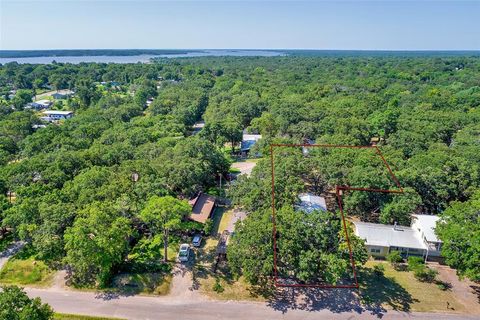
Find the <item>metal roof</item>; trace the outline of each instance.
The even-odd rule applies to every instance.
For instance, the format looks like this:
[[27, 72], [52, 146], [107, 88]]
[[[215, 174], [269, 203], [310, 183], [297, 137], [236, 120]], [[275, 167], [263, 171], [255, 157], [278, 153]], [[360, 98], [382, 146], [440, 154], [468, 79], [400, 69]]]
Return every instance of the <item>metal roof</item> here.
[[389, 247], [394, 246], [399, 247], [419, 249], [427, 249], [418, 232], [409, 227], [388, 225], [362, 222], [353, 222], [355, 226], [355, 234], [361, 238], [366, 240], [367, 245]]
[[413, 221], [416, 226], [420, 227], [421, 231], [428, 242], [441, 242], [441, 241], [437, 236], [435, 233], [434, 229], [436, 226], [438, 220], [440, 220], [440, 217], [433, 215], [428, 215], [412, 214], [412, 217], [417, 221]]
[[300, 203], [296, 206], [297, 209], [305, 212], [310, 213], [316, 210], [328, 211], [327, 210], [327, 208], [325, 199], [326, 198], [315, 195], [308, 193], [301, 193], [303, 194], [299, 194]]

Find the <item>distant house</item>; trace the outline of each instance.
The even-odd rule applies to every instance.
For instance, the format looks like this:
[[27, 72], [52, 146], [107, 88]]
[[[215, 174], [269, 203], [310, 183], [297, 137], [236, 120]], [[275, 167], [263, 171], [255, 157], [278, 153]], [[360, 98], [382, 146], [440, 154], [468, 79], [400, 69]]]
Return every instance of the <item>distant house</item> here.
[[249, 153], [251, 149], [262, 137], [260, 134], [248, 134], [244, 132], [243, 135], [241, 143], [241, 154], [244, 156], [248, 156]]
[[65, 89], [67, 90], [59, 90], [56, 92], [52, 94], [52, 97], [57, 100], [60, 99], [66, 99], [74, 94], [75, 93], [71, 90]]
[[414, 228], [395, 225], [388, 225], [372, 223], [358, 222], [353, 222], [355, 226], [355, 234], [366, 241], [367, 249], [370, 255], [374, 256], [385, 257], [390, 251], [400, 251], [403, 256], [415, 255], [425, 257], [427, 253], [427, 248], [420, 235]]
[[61, 120], [65, 120], [73, 117], [73, 111], [69, 111], [51, 110], [47, 110], [43, 112], [43, 116], [44, 115], [41, 119], [48, 122], [55, 122]]
[[442, 242], [437, 236], [435, 232], [435, 228], [437, 224], [440, 219], [440, 217], [432, 215], [427, 215], [413, 214], [411, 227], [420, 233], [422, 239], [426, 245], [428, 250], [427, 255], [430, 257], [439, 257], [441, 252]]
[[314, 211], [327, 211], [326, 201], [324, 197], [319, 196], [309, 193], [303, 193], [298, 196], [299, 200], [299, 202], [295, 207], [296, 210], [302, 211], [308, 213], [310, 213]]
[[27, 104], [26, 108], [29, 109], [40, 110], [47, 109], [52, 105], [52, 101], [48, 100], [41, 100], [33, 102]]
[[192, 211], [189, 216], [189, 220], [196, 221], [201, 223], [205, 223], [212, 215], [216, 205], [216, 198], [207, 194], [201, 193], [197, 197], [193, 199], [189, 202], [192, 206]]

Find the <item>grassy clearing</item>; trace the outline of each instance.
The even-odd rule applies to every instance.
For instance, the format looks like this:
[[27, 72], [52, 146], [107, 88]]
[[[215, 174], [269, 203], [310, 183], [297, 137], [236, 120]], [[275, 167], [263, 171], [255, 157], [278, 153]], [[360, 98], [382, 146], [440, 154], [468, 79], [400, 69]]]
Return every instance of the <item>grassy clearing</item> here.
[[[414, 277], [413, 272], [405, 271], [397, 271], [388, 262], [368, 261], [365, 270], [360, 271], [359, 278], [361, 289], [361, 295], [365, 304], [380, 304], [385, 307], [391, 309], [405, 311], [414, 311], [425, 312], [429, 311], [442, 312], [466, 312], [465, 308], [456, 299], [451, 291], [441, 289], [434, 283], [420, 282]], [[384, 276], [375, 275], [372, 271], [373, 266], [377, 264], [383, 264], [385, 268]]]
[[199, 278], [200, 289], [202, 293], [214, 299], [221, 300], [234, 300], [257, 301], [265, 301], [265, 297], [255, 291], [242, 277], [235, 281], [229, 277], [221, 276], [218, 278], [223, 292], [216, 292], [214, 288], [216, 281], [216, 277], [210, 274], [202, 278]]
[[4, 266], [0, 272], [0, 283], [12, 285], [32, 285], [40, 287], [46, 287], [51, 285], [52, 283], [55, 272], [52, 270], [41, 261], [37, 261], [32, 257], [25, 259], [21, 259], [11, 258]]
[[125, 320], [120, 318], [102, 317], [91, 316], [79, 315], [71, 314], [55, 313], [54, 316], [54, 320]]
[[232, 218], [233, 214], [233, 209], [229, 209], [231, 210], [224, 210], [222, 216], [218, 225], [218, 232], [221, 233], [225, 230], [226, 230]]
[[114, 287], [105, 290], [112, 290], [119, 293], [128, 295], [135, 294], [160, 295], [167, 295], [170, 291], [172, 277], [170, 274], [154, 273], [133, 273], [131, 274], [123, 274], [116, 276], [113, 282], [114, 283]]

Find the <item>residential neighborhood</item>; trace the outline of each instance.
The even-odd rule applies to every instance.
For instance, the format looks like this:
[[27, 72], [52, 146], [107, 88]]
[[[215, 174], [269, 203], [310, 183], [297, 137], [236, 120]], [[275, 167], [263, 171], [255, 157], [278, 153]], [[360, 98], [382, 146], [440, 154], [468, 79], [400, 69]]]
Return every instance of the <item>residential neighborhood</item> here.
[[0, 9], [0, 320], [168, 320], [172, 319], [295, 320], [321, 319], [344, 320], [480, 320], [480, 42], [479, 2], [466, 0], [392, 1], [206, 1], [180, 1], [114, 0], [104, 1], [2, 0]]

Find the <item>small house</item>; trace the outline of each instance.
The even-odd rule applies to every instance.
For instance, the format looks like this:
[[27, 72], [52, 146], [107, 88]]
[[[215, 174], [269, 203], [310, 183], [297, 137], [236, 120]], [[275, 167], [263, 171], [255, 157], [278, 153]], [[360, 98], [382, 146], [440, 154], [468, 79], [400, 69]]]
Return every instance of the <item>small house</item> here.
[[367, 250], [371, 256], [384, 257], [392, 251], [399, 251], [404, 256], [408, 256], [412, 255], [426, 257], [427, 252], [427, 248], [420, 235], [416, 230], [410, 227], [394, 225], [389, 225], [373, 223], [359, 222], [353, 222], [355, 227], [355, 234], [366, 241]]
[[43, 112], [43, 116], [44, 115], [41, 119], [48, 122], [56, 122], [56, 121], [69, 119], [73, 117], [73, 111], [69, 111], [51, 110], [47, 110]]
[[244, 131], [241, 143], [241, 155], [247, 157], [251, 149], [262, 137], [260, 134], [248, 134]]
[[32, 102], [27, 104], [26, 108], [29, 109], [40, 110], [47, 109], [52, 105], [52, 101], [48, 100], [37, 100], [39, 101]]
[[189, 201], [192, 206], [192, 211], [189, 216], [189, 220], [196, 221], [203, 224], [211, 217], [216, 206], [216, 198], [212, 196], [202, 193], [200, 193], [197, 197]]

